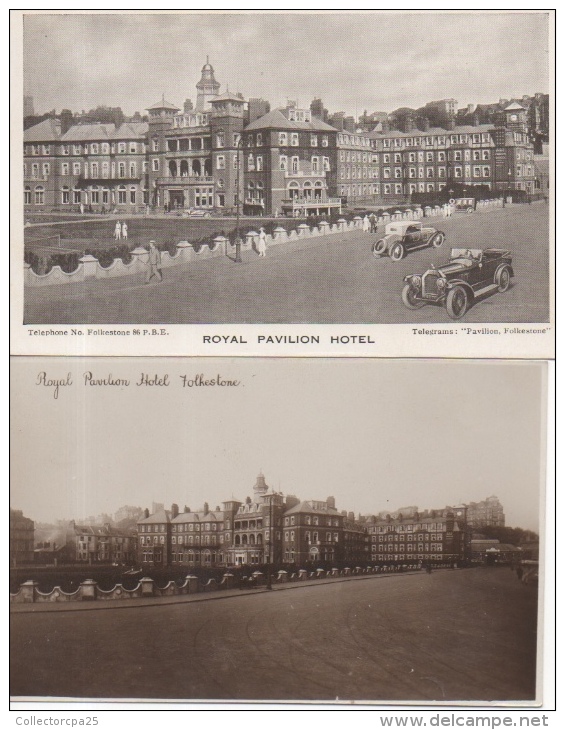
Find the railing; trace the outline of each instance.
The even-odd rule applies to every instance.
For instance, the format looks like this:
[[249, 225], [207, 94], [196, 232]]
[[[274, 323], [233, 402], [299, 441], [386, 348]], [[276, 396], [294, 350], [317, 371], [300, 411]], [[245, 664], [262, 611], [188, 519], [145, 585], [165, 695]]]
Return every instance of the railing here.
[[180, 176], [170, 176], [157, 178], [156, 183], [159, 185], [169, 185], [173, 184], [177, 185], [184, 184], [213, 183], [214, 181], [214, 176], [194, 175], [182, 175]]
[[326, 177], [326, 173], [325, 169], [320, 171], [314, 171], [310, 172], [302, 171], [285, 171], [285, 178], [293, 178], [298, 177], [302, 178], [307, 177]]
[[292, 205], [297, 208], [307, 206], [307, 207], [318, 205], [322, 206], [331, 205], [341, 205], [341, 198], [324, 197], [300, 198], [291, 198], [283, 199], [282, 202], [285, 205]]
[[38, 175], [36, 175], [29, 174], [24, 176], [24, 182], [40, 182], [38, 181], [44, 182], [48, 181], [49, 177], [48, 175], [36, 174]]

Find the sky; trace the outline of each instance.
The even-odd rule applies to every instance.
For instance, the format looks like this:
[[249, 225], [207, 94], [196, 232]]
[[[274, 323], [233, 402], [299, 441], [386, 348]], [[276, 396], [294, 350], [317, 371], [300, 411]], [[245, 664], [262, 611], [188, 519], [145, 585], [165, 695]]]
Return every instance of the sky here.
[[418, 107], [430, 100], [454, 97], [460, 106], [549, 91], [548, 12], [416, 12], [267, 13], [149, 14], [67, 13], [62, 15], [27, 12], [24, 18], [24, 94], [33, 96], [36, 113], [67, 108], [73, 111], [89, 110], [99, 105], [121, 106], [127, 116], [145, 109], [164, 97], [180, 107], [187, 97], [194, 101], [201, 68], [208, 54], [222, 90], [241, 91], [245, 97], [264, 97], [276, 108], [291, 99], [306, 107], [314, 97], [321, 97], [329, 110], [356, 115], [366, 111], [390, 111], [402, 106]]
[[[305, 499], [323, 500], [334, 495], [337, 508], [369, 515], [410, 505], [433, 509], [498, 496], [504, 506], [507, 526], [538, 530], [541, 473], [543, 366], [535, 362], [427, 361], [228, 358], [100, 359], [16, 358], [12, 370], [12, 410], [11, 505], [36, 521], [89, 517], [105, 512], [113, 515], [123, 504], [150, 508], [156, 502], [199, 510], [206, 501], [212, 509], [231, 498], [246, 499], [261, 469], [270, 488]], [[181, 374], [191, 379], [198, 373], [241, 381], [237, 388], [182, 387]], [[83, 386], [83, 375], [90, 371], [98, 378], [130, 378], [129, 388]], [[135, 386], [142, 372], [169, 376], [170, 387]], [[56, 400], [53, 387], [37, 384], [38, 374], [44, 370], [48, 379], [65, 379], [70, 372], [73, 386], [61, 386]]]

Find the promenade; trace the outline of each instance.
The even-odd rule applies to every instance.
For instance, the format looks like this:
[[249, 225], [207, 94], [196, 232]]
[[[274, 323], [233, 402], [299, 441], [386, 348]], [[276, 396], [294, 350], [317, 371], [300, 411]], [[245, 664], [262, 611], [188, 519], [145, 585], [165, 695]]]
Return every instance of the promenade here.
[[548, 205], [537, 203], [454, 215], [451, 219], [429, 218], [429, 224], [445, 231], [447, 240], [440, 249], [430, 248], [411, 253], [398, 263], [387, 258], [374, 259], [370, 247], [376, 236], [357, 230], [345, 233], [294, 241], [269, 248], [266, 258], [260, 258], [252, 251], [244, 252], [242, 264], [235, 264], [232, 257], [223, 257], [199, 261], [166, 269], [163, 282], [145, 285], [143, 274], [80, 283], [26, 289], [24, 301], [24, 324], [95, 324], [334, 323], [426, 323], [451, 321], [443, 307], [426, 306], [416, 311], [406, 310], [401, 300], [403, 277], [408, 274], [423, 273], [432, 263], [437, 266], [448, 260], [451, 247], [485, 248], [490, 247], [509, 249], [514, 257], [515, 278], [507, 293], [493, 295], [472, 307], [464, 317], [464, 322], [546, 322], [549, 317], [549, 280]]
[[27, 609], [18, 606], [11, 616], [11, 696], [157, 699], [342, 700], [442, 702], [532, 701], [535, 695], [537, 587], [520, 583], [513, 572], [505, 568], [480, 568], [360, 577], [344, 580], [325, 580], [267, 590], [236, 591], [163, 599], [148, 599], [117, 606], [115, 602], [77, 609], [63, 604]]

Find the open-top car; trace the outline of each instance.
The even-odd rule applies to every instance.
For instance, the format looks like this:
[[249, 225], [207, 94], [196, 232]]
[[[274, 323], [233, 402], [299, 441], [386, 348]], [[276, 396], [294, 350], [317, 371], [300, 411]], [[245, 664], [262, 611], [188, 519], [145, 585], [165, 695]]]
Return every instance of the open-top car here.
[[399, 221], [386, 224], [384, 237], [376, 241], [372, 246], [373, 255], [378, 258], [387, 255], [394, 261], [399, 261], [410, 251], [433, 246], [440, 247], [445, 239], [445, 233], [432, 227], [424, 227], [420, 221]]
[[514, 275], [510, 251], [501, 249], [478, 249], [452, 248], [449, 262], [436, 268], [432, 265], [423, 275], [409, 275], [404, 278], [405, 285], [402, 292], [402, 301], [408, 309], [418, 309], [427, 304], [438, 304], [445, 305], [449, 318], [460, 319], [477, 299], [494, 291], [506, 292]]

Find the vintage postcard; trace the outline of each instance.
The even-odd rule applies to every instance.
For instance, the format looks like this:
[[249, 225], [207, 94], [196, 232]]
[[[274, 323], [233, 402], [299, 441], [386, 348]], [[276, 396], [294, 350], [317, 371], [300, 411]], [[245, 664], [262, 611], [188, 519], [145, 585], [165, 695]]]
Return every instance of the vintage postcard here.
[[12, 11], [12, 73], [11, 134], [13, 354], [29, 355], [383, 356], [552, 358], [554, 353], [553, 260], [553, 11], [350, 11], [258, 12], [32, 11]]
[[10, 522], [11, 693], [15, 707], [41, 701], [113, 701], [322, 703], [337, 706], [352, 702], [391, 709], [483, 707], [524, 712], [551, 706], [554, 677], [553, 608], [551, 566], [554, 547], [551, 514], [546, 518], [545, 480], [546, 366], [545, 362], [337, 359], [34, 358], [16, 358], [13, 365], [14, 437]]

